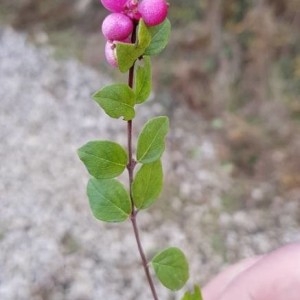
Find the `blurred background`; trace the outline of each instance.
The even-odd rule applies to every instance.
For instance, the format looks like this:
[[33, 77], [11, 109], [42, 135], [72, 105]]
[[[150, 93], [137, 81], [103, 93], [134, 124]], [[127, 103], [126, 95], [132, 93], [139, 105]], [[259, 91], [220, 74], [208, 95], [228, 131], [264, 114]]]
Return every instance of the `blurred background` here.
[[[300, 0], [170, 0], [170, 19], [174, 29], [167, 49], [153, 60], [154, 93], [147, 105], [139, 111], [135, 124], [136, 136], [145, 120], [155, 115], [167, 114], [172, 122], [167, 144], [167, 152], [164, 157], [165, 171], [165, 188], [160, 200], [147, 212], [141, 213], [139, 221], [146, 250], [150, 257], [153, 252], [170, 245], [177, 245], [184, 249], [191, 264], [191, 287], [194, 282], [203, 284], [224, 267], [242, 258], [272, 250], [280, 245], [300, 239]], [[0, 152], [2, 160], [0, 167], [0, 298], [4, 300], [32, 299], [55, 300], [65, 299], [80, 300], [109, 299], [150, 299], [129, 224], [109, 225], [95, 221], [91, 216], [85, 194], [87, 174], [76, 156], [76, 149], [89, 140], [109, 138], [124, 143], [125, 129], [124, 122], [108, 119], [89, 98], [92, 93], [113, 80], [124, 81], [125, 77], [109, 67], [104, 58], [104, 39], [100, 32], [101, 22], [107, 13], [96, 0], [1, 0], [0, 7]], [[161, 299], [179, 299], [180, 293], [173, 295], [159, 288]]]

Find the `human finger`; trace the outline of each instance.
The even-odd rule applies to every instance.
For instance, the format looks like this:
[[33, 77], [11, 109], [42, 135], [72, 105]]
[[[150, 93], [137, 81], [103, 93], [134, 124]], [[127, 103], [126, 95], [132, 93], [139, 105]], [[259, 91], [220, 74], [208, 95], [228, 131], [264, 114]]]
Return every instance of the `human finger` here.
[[[224, 282], [222, 290], [217, 293], [213, 294], [211, 287], [208, 291], [205, 287], [203, 292], [205, 300], [283, 300], [300, 300], [300, 243], [291, 244], [274, 251], [262, 257], [256, 261], [250, 261], [248, 267], [242, 268], [240, 273], [237, 267], [236, 272], [232, 271], [231, 276], [225, 274], [220, 277]], [[222, 285], [222, 280], [218, 281]], [[224, 278], [229, 280], [224, 280]]]

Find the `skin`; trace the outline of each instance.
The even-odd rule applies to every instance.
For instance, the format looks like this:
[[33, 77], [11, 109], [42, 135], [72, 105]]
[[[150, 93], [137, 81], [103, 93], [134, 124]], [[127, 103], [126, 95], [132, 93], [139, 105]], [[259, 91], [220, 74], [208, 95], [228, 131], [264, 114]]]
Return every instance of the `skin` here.
[[202, 290], [204, 300], [300, 300], [300, 242], [287, 245], [263, 256], [259, 256], [244, 260], [230, 267], [210, 281]]

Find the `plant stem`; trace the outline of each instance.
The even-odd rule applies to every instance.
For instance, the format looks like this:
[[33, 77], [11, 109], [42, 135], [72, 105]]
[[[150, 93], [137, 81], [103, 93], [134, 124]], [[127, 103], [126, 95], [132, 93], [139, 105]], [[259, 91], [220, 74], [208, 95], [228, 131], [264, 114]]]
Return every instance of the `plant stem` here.
[[[132, 188], [134, 169], [136, 165], [136, 161], [133, 159], [132, 142], [132, 131], [133, 123], [131, 119], [127, 123], [127, 131], [128, 153], [128, 162], [127, 166], [129, 178], [129, 193], [131, 201], [132, 207], [131, 217], [131, 221], [138, 249], [141, 259], [145, 274], [154, 300], [159, 300], [157, 294], [151, 275], [149, 270], [148, 263], [146, 256], [143, 249], [141, 241], [137, 224], [137, 215], [138, 211], [136, 209], [134, 205], [132, 193]], [[134, 64], [129, 70], [128, 81], [129, 88], [133, 88], [134, 78]], [[132, 38], [132, 42], [135, 42], [136, 37], [135, 34], [135, 29]]]
[[152, 295], [154, 300], [158, 300], [158, 298], [154, 284], [150, 273], [147, 260], [142, 246], [139, 234], [139, 232], [136, 220], [137, 211], [134, 211], [131, 216], [131, 220], [135, 236], [138, 248], [142, 262], [143, 267], [147, 278], [148, 283], [150, 287]]
[[[127, 166], [129, 177], [129, 188], [130, 196], [132, 207], [132, 214], [134, 210], [134, 205], [133, 201], [132, 192], [133, 174], [136, 163], [137, 162], [133, 159], [132, 142], [132, 132], [133, 122], [134, 121], [130, 120], [127, 123], [127, 140], [128, 146], [127, 144], [128, 150], [128, 162]], [[130, 68], [129, 72], [128, 81], [128, 86], [133, 89], [134, 73], [134, 65]]]
[[128, 145], [128, 162], [127, 166], [129, 177], [129, 192], [132, 205], [131, 220], [136, 241], [141, 259], [142, 263], [148, 283], [150, 287], [152, 295], [154, 300], [158, 300], [158, 298], [153, 281], [151, 275], [149, 271], [148, 264], [142, 245], [137, 224], [137, 212], [138, 212], [135, 208], [132, 195], [133, 172], [136, 164], [135, 160], [133, 159], [132, 148], [132, 121], [128, 121], [127, 123]]

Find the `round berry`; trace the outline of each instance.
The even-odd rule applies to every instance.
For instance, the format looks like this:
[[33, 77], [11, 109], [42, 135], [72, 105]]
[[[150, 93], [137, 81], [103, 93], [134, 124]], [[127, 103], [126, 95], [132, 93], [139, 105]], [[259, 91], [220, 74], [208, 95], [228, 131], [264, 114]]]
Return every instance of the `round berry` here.
[[124, 13], [132, 19], [137, 20], [138, 20], [142, 17], [141, 16], [138, 10], [138, 1], [136, 0], [128, 0], [123, 11], [123, 13]]
[[126, 4], [127, 0], [101, 0], [102, 5], [108, 10], [112, 12], [121, 12], [123, 11]]
[[147, 26], [154, 26], [158, 25], [163, 22], [166, 18], [168, 13], [168, 3], [164, 0], [143, 0], [139, 3], [138, 7], [138, 11], [139, 11], [142, 17], [142, 18]]
[[113, 42], [109, 41], [107, 41], [105, 47], [105, 56], [107, 61], [111, 66], [116, 67], [118, 66], [116, 51], [116, 46]]
[[113, 40], [120, 41], [125, 39], [132, 33], [133, 29], [133, 23], [131, 19], [127, 16], [123, 14], [119, 13], [112, 13], [105, 18], [102, 24], [102, 32], [104, 36], [105, 36], [107, 40]]

